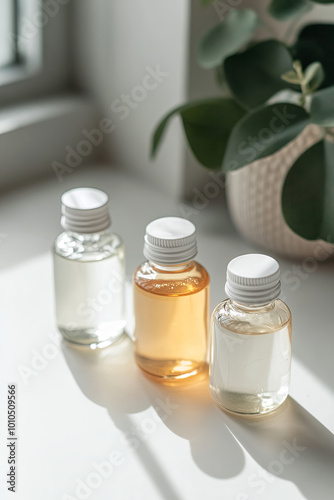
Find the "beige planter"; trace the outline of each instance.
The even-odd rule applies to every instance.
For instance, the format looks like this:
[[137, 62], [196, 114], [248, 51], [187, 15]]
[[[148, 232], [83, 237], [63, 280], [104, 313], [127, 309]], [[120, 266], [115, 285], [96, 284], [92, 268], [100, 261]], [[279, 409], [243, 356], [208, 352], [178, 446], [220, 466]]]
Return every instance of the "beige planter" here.
[[[322, 241], [308, 241], [295, 234], [287, 225], [283, 217], [281, 206], [281, 195], [284, 182], [287, 173], [297, 158], [320, 138], [321, 134], [319, 127], [310, 125], [294, 140], [277, 153], [271, 156], [252, 163], [245, 167], [228, 174], [227, 181], [227, 199], [230, 212], [234, 222], [241, 234], [251, 241], [267, 249], [289, 257], [313, 257], [318, 258], [319, 252], [325, 256], [327, 250], [330, 254], [334, 254], [334, 245], [329, 244]], [[319, 260], [324, 260], [320, 256]]]

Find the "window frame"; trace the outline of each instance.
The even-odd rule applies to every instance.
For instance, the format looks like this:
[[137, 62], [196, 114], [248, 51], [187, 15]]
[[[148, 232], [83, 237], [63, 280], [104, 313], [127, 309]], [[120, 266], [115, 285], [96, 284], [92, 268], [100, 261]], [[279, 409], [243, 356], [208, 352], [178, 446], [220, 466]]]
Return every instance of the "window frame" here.
[[12, 32], [8, 33], [19, 47], [16, 65], [0, 68], [0, 108], [37, 98], [61, 92], [68, 88], [70, 79], [69, 71], [71, 55], [67, 49], [70, 35], [69, 30], [70, 0], [13, 0], [17, 6], [19, 18], [16, 23], [20, 25], [20, 31], [17, 35]]

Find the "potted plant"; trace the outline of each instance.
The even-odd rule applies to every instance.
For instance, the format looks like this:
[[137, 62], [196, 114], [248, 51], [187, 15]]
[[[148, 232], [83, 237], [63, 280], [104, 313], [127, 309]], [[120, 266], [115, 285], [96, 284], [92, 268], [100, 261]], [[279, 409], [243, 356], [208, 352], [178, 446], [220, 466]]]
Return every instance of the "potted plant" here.
[[[334, 254], [334, 91], [334, 24], [308, 24], [301, 29], [292, 45], [288, 45], [281, 40], [273, 39], [255, 42], [254, 38], [260, 19], [252, 9], [239, 9], [230, 11], [224, 20], [205, 35], [199, 44], [198, 57], [201, 66], [208, 69], [215, 68], [220, 83], [229, 95], [187, 103], [172, 110], [164, 117], [155, 130], [152, 143], [152, 154], [155, 155], [167, 125], [174, 115], [180, 115], [188, 143], [197, 160], [208, 169], [223, 169], [227, 175], [227, 200], [234, 222], [243, 234], [260, 245], [290, 256], [312, 256], [319, 243]], [[277, 20], [295, 19], [312, 7], [313, 3], [334, 3], [323, 0], [272, 0], [268, 12]]]

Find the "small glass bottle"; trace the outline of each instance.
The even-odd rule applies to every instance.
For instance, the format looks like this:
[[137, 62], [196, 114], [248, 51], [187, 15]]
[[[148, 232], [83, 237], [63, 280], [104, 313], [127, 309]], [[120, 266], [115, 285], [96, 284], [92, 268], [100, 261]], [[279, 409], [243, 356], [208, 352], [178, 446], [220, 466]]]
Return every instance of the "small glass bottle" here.
[[218, 305], [213, 312], [211, 322], [210, 390], [214, 399], [223, 409], [240, 414], [261, 414], [273, 411], [282, 404], [288, 395], [290, 378], [291, 346], [291, 313], [286, 304], [278, 299], [281, 290], [279, 264], [271, 257], [259, 254], [250, 254], [237, 257], [228, 264], [225, 291], [229, 298]]
[[54, 277], [57, 325], [64, 338], [69, 341], [79, 344], [88, 345], [92, 348], [107, 346], [118, 340], [124, 332], [125, 321], [124, 286], [125, 281], [124, 262], [124, 245], [119, 236], [110, 232], [109, 228], [111, 224], [108, 209], [108, 195], [100, 190], [92, 188], [77, 188], [63, 193], [61, 200], [61, 225], [65, 231], [56, 238], [53, 252], [54, 260]]
[[196, 228], [190, 221], [176, 217], [165, 217], [151, 222], [146, 229], [144, 255], [148, 260], [137, 269], [134, 274], [135, 352], [136, 360], [140, 368], [162, 383], [172, 384], [204, 372], [207, 366], [207, 337], [209, 318], [209, 274], [200, 264], [193, 260], [197, 253]]

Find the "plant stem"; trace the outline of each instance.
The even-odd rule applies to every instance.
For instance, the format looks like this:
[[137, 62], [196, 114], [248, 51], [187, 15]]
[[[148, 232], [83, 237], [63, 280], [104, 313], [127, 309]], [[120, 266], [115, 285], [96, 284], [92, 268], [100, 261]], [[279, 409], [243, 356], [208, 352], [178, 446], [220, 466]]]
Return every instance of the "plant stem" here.
[[300, 18], [297, 15], [290, 23], [283, 37], [283, 41], [287, 44], [288, 44], [293, 33]]
[[299, 79], [301, 89], [302, 93], [301, 100], [301, 105], [305, 105], [307, 95], [311, 94], [308, 88], [308, 85], [304, 83], [304, 76], [301, 64], [298, 60], [293, 63], [293, 67]]

